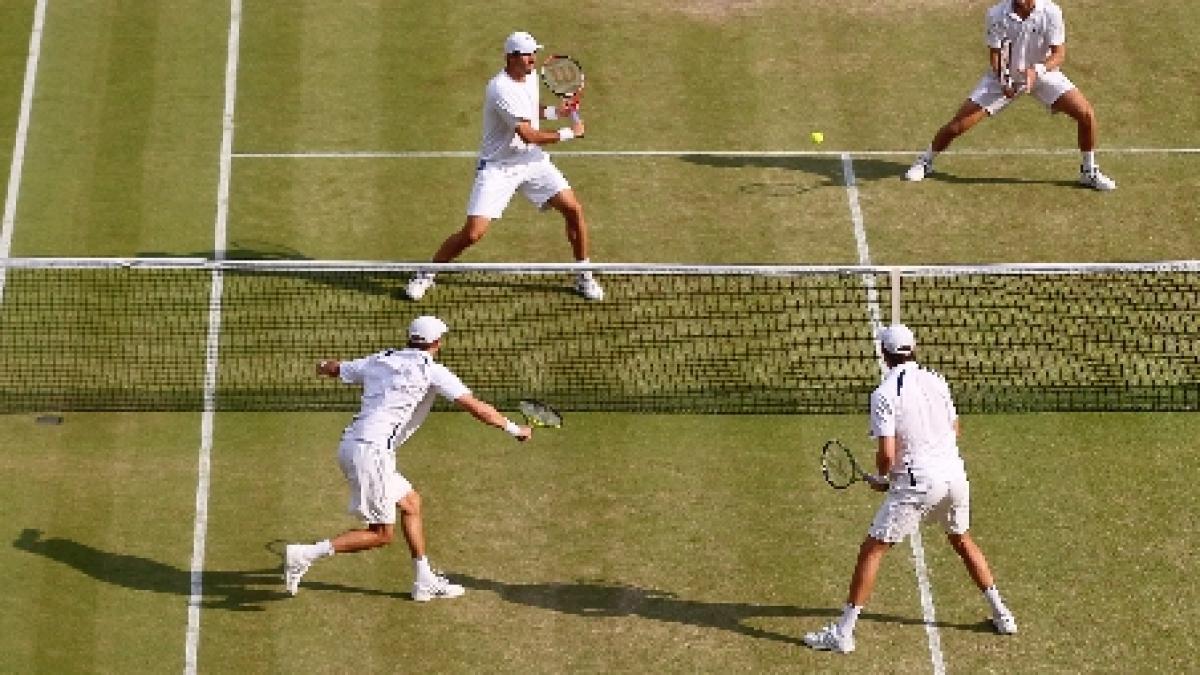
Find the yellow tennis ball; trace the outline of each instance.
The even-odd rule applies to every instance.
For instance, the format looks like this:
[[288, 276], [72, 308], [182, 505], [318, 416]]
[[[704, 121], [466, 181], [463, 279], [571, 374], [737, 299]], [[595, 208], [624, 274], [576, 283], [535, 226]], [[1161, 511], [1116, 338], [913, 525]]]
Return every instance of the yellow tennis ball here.
[[812, 141], [817, 144], [821, 144], [824, 140], [824, 136], [822, 132], [818, 131], [814, 131], [809, 135]]

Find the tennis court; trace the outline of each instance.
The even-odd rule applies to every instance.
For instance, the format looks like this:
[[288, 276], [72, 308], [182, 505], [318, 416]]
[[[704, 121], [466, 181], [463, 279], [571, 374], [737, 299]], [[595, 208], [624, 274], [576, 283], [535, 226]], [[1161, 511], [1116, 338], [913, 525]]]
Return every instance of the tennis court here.
[[[451, 672], [1123, 672], [1188, 670], [1197, 647], [1194, 460], [1197, 385], [1195, 272], [1144, 272], [1138, 282], [1068, 290], [1022, 275], [1020, 288], [907, 280], [905, 312], [931, 329], [923, 358], [952, 365], [974, 404], [962, 422], [975, 508], [972, 526], [1022, 627], [1012, 639], [991, 634], [984, 603], [936, 530], [926, 530], [921, 553], [900, 545], [889, 556], [848, 658], [808, 651], [800, 638], [835, 616], [876, 497], [865, 490], [830, 491], [817, 468], [820, 444], [834, 436], [866, 449], [865, 393], [878, 371], [870, 347], [872, 312], [889, 317], [887, 266], [1131, 263], [1200, 260], [1200, 155], [1194, 3], [1120, 4], [1064, 1], [1070, 48], [1065, 69], [1095, 104], [1101, 123], [1100, 163], [1121, 185], [1110, 195], [1075, 188], [1074, 128], [1026, 101], [958, 141], [934, 180], [907, 185], [898, 176], [975, 81], [984, 3], [848, 1], [819, 8], [783, 0], [585, 3], [569, 12], [542, 0], [430, 7], [404, 2], [298, 3], [84, 0], [17, 0], [0, 8], [0, 160], [8, 169], [3, 258], [165, 259], [167, 270], [122, 265], [85, 274], [8, 269], [3, 286], [0, 494], [0, 670], [21, 672], [430, 671]], [[553, 274], [533, 286], [445, 282], [428, 305], [464, 318], [444, 357], [457, 366], [479, 350], [493, 366], [475, 374], [480, 396], [508, 402], [520, 388], [502, 377], [509, 367], [567, 406], [565, 425], [521, 446], [461, 414], [435, 414], [400, 454], [401, 467], [424, 494], [431, 559], [469, 592], [457, 601], [419, 605], [408, 600], [410, 565], [401, 545], [317, 565], [291, 599], [278, 578], [282, 543], [320, 539], [351, 525], [333, 455], [353, 394], [305, 379], [313, 360], [386, 339], [390, 314], [397, 330], [419, 309], [398, 298], [399, 271], [311, 272], [327, 262], [422, 263], [460, 222], [472, 174], [482, 85], [498, 68], [503, 36], [522, 28], [588, 70], [587, 138], [550, 150], [588, 209], [596, 263], [877, 268], [878, 299], [858, 272], [813, 282], [804, 310], [768, 303], [777, 288], [739, 280], [656, 287], [653, 275], [613, 276], [609, 304], [592, 308], [558, 291]], [[558, 263], [570, 258], [559, 218], [517, 202], [463, 263]], [[1037, 399], [1047, 371], [1069, 379], [1080, 348], [1095, 371], [1118, 375], [1130, 363], [1153, 384], [1103, 382], [1104, 395]], [[1076, 343], [1006, 359], [988, 349], [1053, 330], [1053, 321], [1074, 321], [1129, 356], [1115, 361]], [[646, 390], [603, 378], [621, 370], [602, 348], [581, 358], [547, 338], [592, 332], [653, 374]], [[987, 313], [995, 330], [954, 324], [959, 298], [1026, 298]], [[709, 344], [742, 323], [761, 329], [749, 346], [781, 363], [752, 368], [738, 351]], [[715, 373], [728, 388], [707, 399], [689, 386]], [[682, 353], [711, 370], [689, 375], [671, 360]], [[1005, 387], [989, 390], [984, 362], [1002, 367]], [[252, 273], [212, 263], [295, 265]], [[361, 311], [372, 320], [346, 328], [335, 316]], [[76, 392], [91, 396], [90, 412], [69, 409]], [[804, 394], [812, 404], [792, 413], [778, 410]], [[50, 378], [66, 362], [76, 381]], [[327, 320], [298, 325], [310, 307]], [[781, 350], [775, 329], [797, 341]]]

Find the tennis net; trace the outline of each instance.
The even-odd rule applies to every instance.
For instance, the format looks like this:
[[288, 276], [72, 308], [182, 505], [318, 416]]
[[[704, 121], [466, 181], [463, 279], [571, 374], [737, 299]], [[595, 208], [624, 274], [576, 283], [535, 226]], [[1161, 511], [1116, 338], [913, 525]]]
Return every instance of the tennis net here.
[[963, 412], [1200, 410], [1200, 261], [1099, 265], [1013, 265], [970, 267], [842, 267], [591, 265], [609, 295], [603, 302], [588, 302], [570, 291], [576, 265], [441, 265], [436, 286], [420, 304], [406, 300], [404, 282], [423, 265], [320, 261], [213, 261], [193, 259], [10, 259], [0, 263], [0, 412], [92, 410], [196, 410], [208, 399], [217, 410], [350, 410], [358, 405], [357, 390], [313, 374], [317, 359], [354, 357], [403, 344], [406, 323], [418, 314], [438, 314], [452, 327], [440, 358], [482, 397], [509, 408], [521, 397], [538, 397], [566, 410], [731, 413], [859, 413], [880, 376], [874, 329], [899, 317], [916, 331], [919, 361], [946, 374]]

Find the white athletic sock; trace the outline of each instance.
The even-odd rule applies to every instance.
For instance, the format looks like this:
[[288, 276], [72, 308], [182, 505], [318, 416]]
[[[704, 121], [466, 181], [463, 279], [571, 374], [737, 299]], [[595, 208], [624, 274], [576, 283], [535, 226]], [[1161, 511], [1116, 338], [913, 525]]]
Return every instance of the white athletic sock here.
[[418, 582], [429, 582], [433, 580], [434, 574], [426, 556], [413, 559], [414, 567], [414, 576]]
[[983, 591], [986, 599], [991, 607], [994, 614], [1005, 614], [1009, 613], [1003, 601], [999, 592], [994, 585]]
[[851, 636], [855, 628], [858, 617], [863, 607], [846, 604], [841, 617], [837, 624], [839, 633], [843, 636]]
[[1095, 151], [1082, 152], [1082, 164], [1084, 172], [1089, 172], [1095, 169], [1096, 165], [1095, 160]]
[[931, 164], [938, 153], [933, 150], [931, 145], [922, 153], [922, 159], [927, 163]]
[[333, 556], [336, 552], [330, 540], [326, 539], [319, 542], [313, 545], [312, 550], [314, 559]]
[[[582, 278], [591, 279], [592, 277], [592, 271], [581, 271], [578, 275]], [[575, 261], [578, 263], [586, 264], [590, 263], [590, 259], [585, 258]]]

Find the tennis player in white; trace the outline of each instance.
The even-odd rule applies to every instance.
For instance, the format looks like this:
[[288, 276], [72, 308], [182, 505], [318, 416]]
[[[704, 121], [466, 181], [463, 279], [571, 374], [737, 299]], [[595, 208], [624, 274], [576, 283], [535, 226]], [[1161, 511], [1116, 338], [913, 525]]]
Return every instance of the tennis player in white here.
[[453, 401], [482, 422], [505, 430], [519, 441], [530, 439], [531, 429], [508, 420], [491, 405], [475, 397], [454, 373], [435, 360], [448, 327], [439, 318], [421, 315], [409, 325], [407, 349], [389, 349], [351, 361], [324, 360], [317, 364], [318, 375], [339, 378], [346, 383], [363, 387], [361, 410], [345, 429], [339, 448], [339, 464], [350, 488], [349, 511], [364, 520], [366, 528], [347, 531], [334, 538], [307, 545], [295, 544], [286, 546], [284, 577], [287, 591], [295, 596], [301, 579], [312, 563], [321, 558], [385, 546], [393, 540], [398, 508], [402, 531], [412, 555], [414, 570], [412, 598], [418, 602], [462, 596], [464, 589], [432, 570], [426, 556], [420, 496], [405, 477], [397, 471], [395, 451], [421, 426], [438, 395]]
[[[1078, 146], [1081, 152], [1080, 184], [1101, 191], [1116, 190], [1117, 182], [1102, 173], [1095, 159], [1097, 139], [1097, 119], [1091, 103], [1060, 69], [1066, 57], [1066, 33], [1062, 10], [1053, 0], [1003, 0], [986, 11], [985, 41], [989, 50], [990, 67], [951, 120], [937, 131], [929, 148], [916, 159], [904, 176], [908, 181], [920, 181], [932, 174], [934, 158], [960, 136], [988, 116], [998, 114], [1022, 93], [1029, 93], [1053, 113], [1065, 113], [1076, 121]], [[998, 76], [1001, 44], [1006, 39], [1012, 41], [1012, 68], [1015, 90], [1004, 89]]]
[[957, 444], [959, 422], [948, 385], [939, 373], [920, 367], [915, 361], [915, 337], [905, 325], [893, 325], [881, 331], [880, 344], [883, 357], [890, 370], [870, 398], [870, 434], [877, 439], [876, 474], [868, 479], [871, 487], [887, 493], [862, 543], [841, 619], [820, 630], [806, 635], [803, 641], [814, 649], [848, 653], [855, 650], [854, 633], [857, 618], [869, 598], [884, 554], [895, 544], [917, 531], [923, 519], [941, 523], [950, 543], [965, 564], [970, 575], [991, 606], [993, 626], [1001, 634], [1017, 633], [1016, 621], [1001, 599], [985, 556], [969, 534], [969, 484]]
[[[582, 206], [568, 182], [540, 146], [581, 138], [585, 131], [584, 123], [577, 119], [555, 131], [544, 131], [539, 128], [541, 119], [554, 120], [571, 114], [577, 107], [577, 103], [541, 108], [539, 103], [540, 83], [534, 75], [536, 55], [543, 48], [529, 33], [515, 32], [505, 40], [505, 67], [488, 82], [485, 91], [481, 148], [464, 226], [445, 240], [433, 257], [435, 263], [450, 262], [485, 235], [492, 221], [500, 218], [517, 191], [540, 209], [553, 208], [561, 213], [565, 221], [567, 237], [577, 262], [589, 262], [588, 230]], [[604, 292], [589, 270], [577, 274], [575, 290], [589, 300], [603, 300]], [[420, 300], [434, 284], [434, 273], [419, 273], [408, 281], [406, 291], [411, 300]]]

